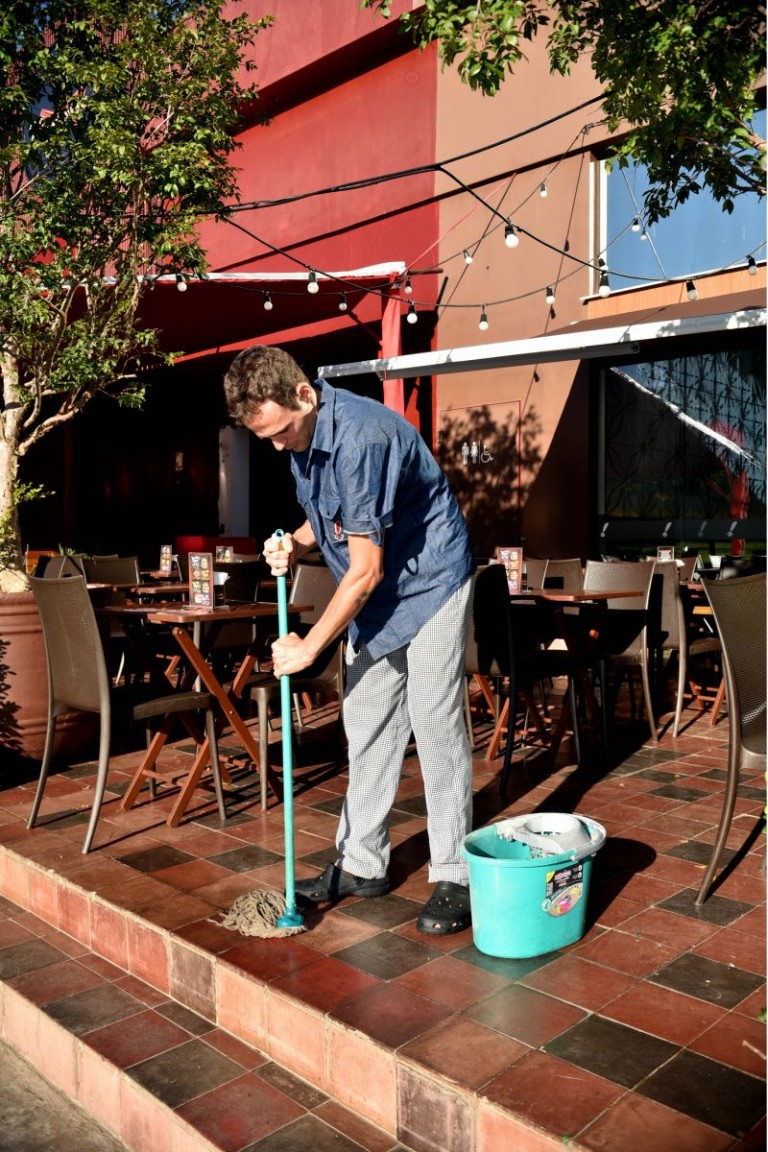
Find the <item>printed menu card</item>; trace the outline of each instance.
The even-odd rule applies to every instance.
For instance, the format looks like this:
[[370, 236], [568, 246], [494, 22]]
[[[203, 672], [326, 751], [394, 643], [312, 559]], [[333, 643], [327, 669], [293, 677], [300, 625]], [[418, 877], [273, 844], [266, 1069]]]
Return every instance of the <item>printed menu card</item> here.
[[160, 558], [159, 569], [161, 573], [170, 575], [172, 571], [172, 544], [163, 544], [160, 549]]
[[189, 563], [189, 602], [192, 606], [212, 608], [214, 605], [213, 554], [209, 553], [202, 553], [190, 552], [188, 557]]
[[496, 552], [497, 560], [504, 566], [507, 578], [509, 593], [514, 594], [519, 593], [523, 587], [523, 547], [497, 547]]

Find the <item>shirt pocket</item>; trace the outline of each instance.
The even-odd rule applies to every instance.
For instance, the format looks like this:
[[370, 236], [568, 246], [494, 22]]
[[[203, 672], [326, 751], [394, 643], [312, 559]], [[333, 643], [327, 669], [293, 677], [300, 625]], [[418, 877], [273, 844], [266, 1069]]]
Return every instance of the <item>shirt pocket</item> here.
[[342, 512], [338, 498], [328, 494], [318, 500], [318, 510], [323, 523], [325, 537], [330, 543], [341, 544], [347, 540], [342, 525]]

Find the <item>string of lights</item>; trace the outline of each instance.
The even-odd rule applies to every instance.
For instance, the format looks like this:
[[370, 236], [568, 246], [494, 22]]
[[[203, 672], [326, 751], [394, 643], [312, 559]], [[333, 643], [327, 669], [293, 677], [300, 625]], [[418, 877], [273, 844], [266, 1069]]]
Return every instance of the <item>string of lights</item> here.
[[[225, 215], [219, 217], [224, 223], [239, 230], [273, 254], [278, 255], [307, 272], [306, 292], [318, 293], [318, 278], [334, 281], [339, 288], [339, 312], [349, 311], [348, 292], [362, 292], [383, 298], [399, 292], [408, 300], [406, 319], [411, 324], [418, 322], [418, 310], [434, 312], [450, 309], [480, 310], [482, 331], [489, 326], [488, 311], [542, 293], [549, 309], [554, 304], [558, 286], [585, 268], [594, 272], [600, 297], [611, 293], [611, 279], [650, 284], [669, 281], [643, 221], [643, 214], [629, 188], [635, 212], [630, 221], [591, 258], [572, 252], [567, 236], [562, 246], [555, 244], [520, 224], [519, 215], [526, 204], [537, 194], [544, 200], [548, 196], [549, 183], [562, 163], [575, 155], [584, 156], [586, 134], [596, 125], [591, 122], [582, 126], [566, 150], [554, 158], [546, 174], [512, 209], [502, 212], [501, 207], [519, 172], [512, 172], [503, 181], [505, 188], [497, 207], [453, 172], [449, 165], [520, 139], [600, 101], [601, 97], [595, 97], [575, 107], [504, 138], [441, 161], [377, 175], [275, 199], [251, 201], [228, 206]], [[244, 212], [286, 205], [320, 196], [359, 190], [389, 181], [399, 180], [428, 172], [443, 175], [460, 190], [436, 195], [432, 202], [464, 192], [486, 211], [487, 217], [480, 236], [457, 252], [441, 259], [441, 268], [460, 258], [465, 266], [454, 284], [453, 295], [484, 241], [503, 228], [505, 247], [513, 250], [519, 247], [521, 240], [530, 241], [557, 255], [559, 259], [557, 275], [547, 282], [516, 294], [493, 300], [462, 302], [413, 298], [413, 278], [437, 270], [433, 267], [421, 268], [416, 265], [426, 254], [441, 246], [447, 234], [459, 225], [454, 223], [445, 235], [435, 238], [408, 269], [399, 284], [388, 279], [380, 285], [361, 286], [310, 264], [292, 252], [270, 242], [235, 218]], [[650, 240], [662, 276], [646, 276], [612, 267], [608, 263], [609, 252], [630, 229], [644, 240]], [[251, 291], [262, 291], [264, 310], [272, 310], [279, 295], [296, 295], [284, 290], [267, 292], [249, 287]], [[764, 242], [744, 257], [750, 275], [757, 272], [755, 255], [765, 246]], [[686, 288], [689, 300], [697, 297], [694, 280], [686, 277]], [[576, 266], [563, 273], [563, 265], [567, 261]], [[733, 261], [727, 268], [737, 267], [742, 261]], [[184, 282], [177, 285], [181, 291], [186, 286]]]

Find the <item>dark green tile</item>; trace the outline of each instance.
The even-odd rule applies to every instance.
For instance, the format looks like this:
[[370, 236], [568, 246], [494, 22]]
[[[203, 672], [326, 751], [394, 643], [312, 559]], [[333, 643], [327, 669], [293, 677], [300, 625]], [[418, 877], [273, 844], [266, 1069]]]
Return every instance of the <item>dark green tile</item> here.
[[43, 939], [35, 938], [0, 949], [0, 979], [7, 981], [19, 976], [48, 966], [66, 959], [66, 955]]
[[636, 1089], [642, 1095], [716, 1129], [737, 1136], [747, 1133], [765, 1114], [765, 1083], [740, 1071], [685, 1049]]
[[417, 817], [426, 818], [427, 813], [425, 796], [420, 795], [401, 800], [396, 800], [393, 806], [393, 810], [406, 813], [413, 817]]
[[635, 1087], [678, 1052], [676, 1046], [658, 1038], [596, 1015], [592, 1015], [544, 1045], [545, 1051], [588, 1071], [629, 1088]]
[[456, 958], [462, 960], [486, 971], [503, 976], [512, 981], [518, 980], [532, 972], [559, 958], [563, 953], [558, 950], [536, 957], [521, 959], [517, 959], [493, 957], [482, 952], [473, 945], [469, 945], [451, 953]]
[[197, 1039], [193, 1039], [188, 1042], [133, 1066], [127, 1071], [130, 1076], [167, 1105], [174, 1108], [192, 1099], [242, 1075], [242, 1067], [205, 1043]]
[[117, 858], [122, 863], [129, 867], [141, 872], [148, 873], [157, 871], [180, 864], [194, 861], [197, 857], [168, 845], [159, 845], [155, 847], [128, 854]]
[[360, 900], [353, 904], [342, 906], [340, 910], [346, 915], [384, 929], [389, 929], [397, 927], [417, 917], [421, 909], [420, 903], [392, 894], [372, 900]]
[[343, 949], [333, 954], [335, 958], [343, 961], [360, 970], [385, 980], [391, 980], [426, 963], [442, 954], [440, 950], [393, 934], [382, 932], [367, 940]]
[[681, 785], [668, 784], [656, 789], [651, 790], [650, 795], [660, 796], [660, 797], [688, 802], [693, 802], [707, 798], [710, 793]]
[[274, 1062], [269, 1062], [254, 1069], [254, 1075], [263, 1080], [305, 1109], [313, 1110], [329, 1099], [327, 1095]]
[[105, 984], [71, 996], [50, 1002], [44, 1006], [44, 1011], [69, 1031], [79, 1036], [104, 1026], [146, 1010], [146, 1005], [112, 984]]
[[721, 926], [727, 926], [740, 918], [752, 909], [753, 905], [716, 895], [710, 895], [701, 906], [695, 903], [697, 890], [686, 888], [659, 902], [658, 907], [695, 919]]
[[237, 873], [247, 872], [266, 865], [279, 863], [284, 859], [281, 855], [259, 846], [250, 844], [214, 855], [206, 858], [211, 862]]
[[200, 1035], [210, 1031], [214, 1028], [214, 1024], [182, 1005], [172, 1001], [157, 1007], [157, 1012], [193, 1035]]
[[[663, 854], [681, 859], [685, 859], [698, 864], [708, 865], [714, 846], [698, 840], [688, 840], [665, 850]], [[733, 850], [725, 848], [722, 854], [721, 866], [730, 862], [734, 854]]]
[[665, 771], [661, 769], [648, 768], [641, 771], [636, 774], [636, 778], [656, 781], [660, 783], [672, 783], [677, 777], [673, 771]]
[[[361, 1152], [361, 1146], [315, 1116], [308, 1115], [274, 1132], [243, 1150], [243, 1152], [318, 1152]], [[392, 1152], [397, 1151], [392, 1145]]]
[[679, 957], [649, 977], [652, 982], [727, 1009], [734, 1007], [764, 984], [763, 977], [733, 967], [708, 958], [687, 953]]

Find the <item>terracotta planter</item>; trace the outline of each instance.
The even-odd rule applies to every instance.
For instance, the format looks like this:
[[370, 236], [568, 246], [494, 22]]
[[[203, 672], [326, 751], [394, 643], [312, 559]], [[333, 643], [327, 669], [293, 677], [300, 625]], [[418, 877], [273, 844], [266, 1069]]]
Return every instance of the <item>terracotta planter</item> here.
[[[44, 751], [48, 703], [46, 658], [40, 617], [31, 591], [0, 595], [0, 750], [20, 758], [41, 761]], [[93, 715], [76, 712], [58, 718], [54, 755], [71, 758], [83, 750], [97, 731], [98, 719]]]

